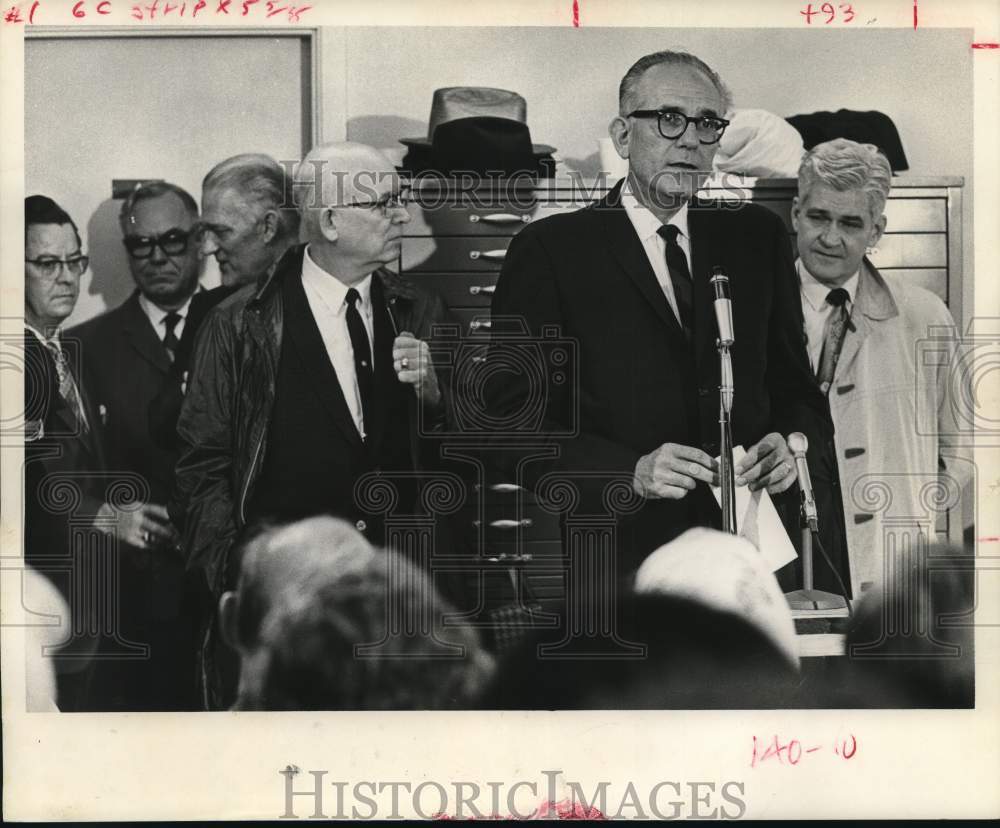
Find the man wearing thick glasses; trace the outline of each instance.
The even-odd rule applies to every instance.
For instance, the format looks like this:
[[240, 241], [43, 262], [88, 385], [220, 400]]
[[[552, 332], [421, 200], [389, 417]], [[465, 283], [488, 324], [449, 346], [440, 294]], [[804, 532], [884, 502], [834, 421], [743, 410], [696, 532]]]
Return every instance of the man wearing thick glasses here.
[[85, 374], [90, 392], [99, 409], [109, 468], [136, 474], [146, 482], [150, 495], [126, 533], [122, 559], [121, 619], [125, 637], [151, 645], [149, 660], [101, 663], [94, 674], [94, 691], [106, 709], [157, 710], [191, 709], [194, 705], [195, 607], [191, 605], [195, 580], [186, 587], [183, 560], [177, 549], [179, 536], [165, 509], [174, 484], [175, 446], [154, 437], [151, 412], [154, 402], [172, 394], [179, 398], [182, 379], [176, 365], [180, 343], [190, 322], [192, 297], [199, 288], [200, 259], [197, 240], [198, 206], [190, 194], [172, 183], [152, 182], [137, 186], [122, 203], [119, 218], [123, 245], [136, 291], [122, 304], [71, 331], [81, 340]]
[[[788, 233], [777, 215], [751, 204], [725, 210], [695, 196], [709, 174], [733, 102], [719, 75], [694, 55], [667, 51], [644, 56], [627, 71], [620, 84], [618, 113], [608, 128], [618, 153], [628, 161], [628, 175], [604, 199], [587, 209], [544, 219], [527, 226], [511, 243], [493, 299], [492, 314], [522, 316], [534, 336], [550, 325], [577, 341], [578, 362], [563, 373], [577, 381], [549, 386], [543, 431], [565, 435], [569, 423], [580, 423], [577, 436], [551, 439], [560, 453], [551, 460], [533, 461], [524, 467], [529, 486], [548, 472], [568, 474], [580, 489], [579, 513], [606, 512], [601, 491], [612, 475], [626, 478], [643, 501], [636, 513], [620, 519], [616, 550], [618, 573], [631, 573], [648, 553], [693, 525], [721, 526], [720, 512], [709, 486], [718, 483], [720, 377], [710, 276], [719, 265], [730, 279], [735, 330], [735, 404], [732, 417], [734, 444], [748, 451], [736, 469], [738, 485], [782, 494], [796, 482], [795, 468], [783, 434], [826, 427], [830, 415], [811, 381], [802, 339], [802, 324]], [[527, 371], [517, 376], [507, 374], [486, 389], [496, 416], [505, 418], [531, 404]]]

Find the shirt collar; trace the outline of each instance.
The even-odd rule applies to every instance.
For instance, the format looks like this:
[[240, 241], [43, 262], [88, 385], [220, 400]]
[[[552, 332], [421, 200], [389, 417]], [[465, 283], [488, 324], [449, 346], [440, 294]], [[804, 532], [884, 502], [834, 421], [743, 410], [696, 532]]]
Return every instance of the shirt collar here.
[[[621, 191], [621, 202], [641, 239], [645, 241], [651, 237], [658, 235], [659, 229], [663, 224], [649, 209], [642, 205], [631, 191], [629, 180], [626, 178]], [[688, 226], [688, 203], [686, 200], [679, 210], [666, 223], [678, 227], [681, 238], [689, 239]]]
[[[832, 288], [818, 280], [808, 272], [800, 257], [796, 262], [796, 268], [799, 275], [802, 294], [810, 306], [814, 311], [819, 312], [826, 307], [826, 299]], [[854, 303], [859, 280], [859, 271], [856, 271], [841, 287], [848, 292], [850, 304]]]
[[[167, 315], [171, 312], [162, 309], [140, 292], [138, 300], [141, 308], [155, 328], [162, 324]], [[179, 315], [181, 319], [185, 319], [194, 294], [185, 301], [182, 306], [173, 311]], [[200, 292], [203, 289], [199, 283], [194, 293]]]
[[303, 256], [302, 275], [303, 283], [315, 289], [332, 312], [337, 313], [346, 308], [346, 295], [351, 287], [357, 290], [360, 296], [359, 306], [363, 309], [369, 308], [371, 303], [371, 288], [372, 274], [368, 274], [361, 282], [349, 287], [322, 268], [312, 259], [309, 246], [307, 246]]
[[56, 347], [61, 349], [60, 335], [62, 330], [61, 326], [57, 327], [54, 331], [51, 337], [45, 337], [41, 331], [25, 321], [25, 328], [31, 332], [39, 341], [42, 345], [54, 344]]

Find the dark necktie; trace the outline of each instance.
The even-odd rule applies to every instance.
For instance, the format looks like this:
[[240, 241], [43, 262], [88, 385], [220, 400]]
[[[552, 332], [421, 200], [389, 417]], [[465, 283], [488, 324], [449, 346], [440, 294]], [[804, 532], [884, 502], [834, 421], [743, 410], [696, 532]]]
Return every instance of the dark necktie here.
[[43, 343], [53, 357], [59, 385], [59, 393], [66, 405], [72, 410], [77, 421], [84, 432], [89, 431], [89, 427], [78, 388], [63, 351], [55, 342], [49, 340]]
[[346, 317], [353, 352], [356, 376], [361, 400], [364, 425], [366, 431], [372, 421], [370, 417], [373, 393], [373, 373], [371, 349], [367, 331], [357, 306], [361, 296], [356, 289], [352, 288], [347, 291], [346, 300], [348, 306]]
[[182, 318], [177, 312], [171, 311], [164, 317], [163, 322], [166, 331], [163, 340], [163, 345], [172, 364], [175, 361], [180, 342], [175, 332], [175, 328]]
[[849, 314], [847, 308], [849, 293], [843, 288], [837, 288], [830, 291], [825, 301], [833, 307], [824, 325], [824, 339], [816, 376], [823, 394], [827, 393], [834, 377], [837, 363], [839, 359], [849, 321]]
[[665, 257], [680, 318], [679, 320], [686, 339], [691, 342], [693, 327], [693, 285], [686, 257], [676, 239], [680, 231], [677, 226], [668, 224], [660, 227], [657, 232], [665, 240]]

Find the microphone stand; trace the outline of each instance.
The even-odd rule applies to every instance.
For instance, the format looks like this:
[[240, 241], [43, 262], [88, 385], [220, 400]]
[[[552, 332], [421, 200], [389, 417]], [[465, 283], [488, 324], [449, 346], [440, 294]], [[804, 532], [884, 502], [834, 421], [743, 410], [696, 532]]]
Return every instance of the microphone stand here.
[[715, 266], [710, 281], [714, 295], [714, 304], [719, 334], [717, 341], [720, 365], [720, 402], [719, 413], [720, 435], [720, 479], [723, 531], [732, 534], [738, 534], [731, 420], [731, 414], [734, 396], [734, 380], [730, 349], [734, 343], [734, 335], [729, 280], [720, 266]]
[[734, 385], [731, 355], [729, 351], [732, 340], [725, 341], [719, 337], [717, 344], [720, 362], [720, 404], [719, 413], [720, 435], [720, 478], [723, 531], [732, 534], [738, 534], [735, 487], [735, 478], [731, 422], [731, 412], [734, 394]]
[[800, 524], [802, 528], [802, 556], [803, 588], [785, 594], [790, 609], [820, 616], [830, 613], [836, 616], [843, 615], [849, 609], [845, 596], [820, 590], [814, 589], [813, 546], [814, 536], [822, 551], [818, 528], [818, 513], [812, 490], [812, 485], [808, 478], [808, 466], [805, 459], [805, 454], [808, 443], [801, 433], [794, 433], [789, 436], [789, 446], [797, 458], [796, 463], [803, 463], [801, 474], [807, 478], [800, 481]]

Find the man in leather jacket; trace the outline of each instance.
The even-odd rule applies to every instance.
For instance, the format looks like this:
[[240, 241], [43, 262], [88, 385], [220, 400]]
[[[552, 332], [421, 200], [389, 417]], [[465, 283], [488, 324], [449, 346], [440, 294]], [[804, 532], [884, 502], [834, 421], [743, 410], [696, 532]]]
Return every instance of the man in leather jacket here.
[[296, 185], [307, 245], [291, 249], [258, 284], [244, 287], [218, 305], [205, 321], [199, 334], [178, 431], [182, 451], [176, 474], [175, 507], [183, 508], [183, 544], [189, 567], [201, 569], [216, 598], [231, 579], [235, 563], [230, 554], [246, 528], [262, 523], [285, 522], [328, 513], [350, 521], [376, 546], [384, 542], [385, 505], [356, 486], [363, 475], [382, 472], [395, 488], [396, 514], [413, 511], [417, 475], [428, 455], [424, 434], [445, 421], [447, 378], [432, 364], [428, 343], [434, 324], [444, 320], [444, 302], [381, 266], [398, 259], [404, 225], [409, 221], [394, 168], [380, 152], [360, 144], [346, 143], [317, 148], [303, 162]]

